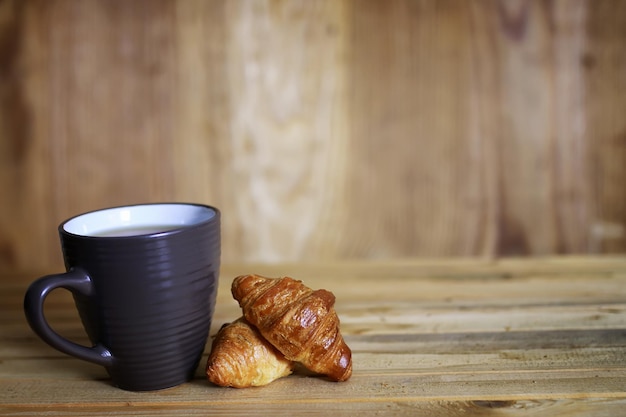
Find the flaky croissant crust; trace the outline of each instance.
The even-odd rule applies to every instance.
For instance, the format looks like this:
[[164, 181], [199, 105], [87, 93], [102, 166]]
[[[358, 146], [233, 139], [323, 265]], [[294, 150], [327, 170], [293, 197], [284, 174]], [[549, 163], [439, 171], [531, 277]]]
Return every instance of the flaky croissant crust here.
[[262, 337], [260, 333], [242, 317], [234, 322], [222, 327], [213, 341], [211, 351], [207, 360], [206, 369], [207, 378], [216, 385], [241, 388], [266, 385], [275, 380], [291, 373], [295, 365], [292, 361], [288, 360], [267, 341]]
[[297, 280], [289, 277], [277, 278], [270, 278], [257, 275], [242, 275], [234, 279], [231, 289], [233, 296], [239, 303], [247, 320], [258, 329], [263, 336], [289, 360], [300, 362], [311, 371], [325, 375], [336, 381], [344, 381], [351, 377], [352, 370], [351, 351], [345, 342], [339, 330], [339, 320], [334, 308], [335, 296], [330, 292], [322, 289], [314, 291]]

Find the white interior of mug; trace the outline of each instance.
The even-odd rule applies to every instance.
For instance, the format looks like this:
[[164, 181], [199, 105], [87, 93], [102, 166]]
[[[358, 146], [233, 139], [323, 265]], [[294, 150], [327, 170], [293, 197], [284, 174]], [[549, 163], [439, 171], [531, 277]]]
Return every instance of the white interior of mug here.
[[64, 231], [74, 234], [85, 236], [133, 236], [158, 233], [206, 222], [215, 216], [217, 212], [209, 207], [200, 205], [176, 203], [165, 203], [163, 204], [147, 204], [112, 208], [86, 213], [70, 219], [62, 225]]

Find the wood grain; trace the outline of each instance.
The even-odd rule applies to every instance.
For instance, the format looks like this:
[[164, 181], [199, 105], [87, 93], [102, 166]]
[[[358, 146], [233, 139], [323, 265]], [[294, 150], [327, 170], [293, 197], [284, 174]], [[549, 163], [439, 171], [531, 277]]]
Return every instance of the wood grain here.
[[0, 269], [62, 267], [55, 229], [60, 221], [79, 212], [112, 205], [169, 200], [208, 202], [224, 210], [223, 256], [226, 261], [269, 262], [415, 257], [622, 253], [626, 250], [626, 123], [622, 113], [626, 92], [626, 14], [621, 0], [482, 0], [473, 2], [416, 0], [262, 1], [141, 0], [135, 1], [3, 0], [0, 9]]
[[[626, 190], [620, 178], [626, 170], [626, 121], [621, 115], [619, 109], [624, 106], [626, 98], [623, 93], [613, 97], [613, 91], [623, 91], [626, 87], [626, 76], [620, 68], [626, 65], [626, 52], [616, 39], [623, 39], [626, 34], [626, 9], [624, 3], [608, 4], [602, 3], [591, 9], [592, 17], [587, 24], [589, 39], [588, 51], [584, 56], [584, 63], [588, 73], [588, 96], [586, 112], [587, 121], [592, 127], [590, 134], [595, 145], [591, 148], [593, 165], [595, 174], [593, 191], [598, 197], [592, 242], [595, 247], [604, 247], [608, 250], [613, 250], [620, 245], [626, 232], [624, 218], [626, 211]], [[611, 95], [610, 101], [605, 99]]]
[[[349, 382], [335, 383], [298, 373], [257, 389], [226, 389], [209, 384], [200, 365], [194, 380], [175, 389], [144, 393], [132, 393], [112, 387], [104, 370], [57, 352], [40, 341], [27, 326], [21, 310], [24, 289], [33, 276], [16, 270], [12, 280], [0, 279], [0, 414], [5, 415], [191, 415], [224, 414], [292, 415], [363, 414], [482, 416], [491, 415], [572, 416], [619, 416], [626, 404], [626, 335], [623, 325], [626, 315], [626, 257], [566, 258], [484, 261], [462, 260], [258, 265], [228, 264], [223, 267], [212, 332], [242, 314], [228, 290], [234, 276], [252, 271], [270, 276], [290, 275], [312, 287], [329, 289], [336, 295], [342, 333], [353, 352], [354, 372]], [[81, 344], [87, 342], [70, 295], [56, 290], [47, 304], [47, 317], [57, 331]]]

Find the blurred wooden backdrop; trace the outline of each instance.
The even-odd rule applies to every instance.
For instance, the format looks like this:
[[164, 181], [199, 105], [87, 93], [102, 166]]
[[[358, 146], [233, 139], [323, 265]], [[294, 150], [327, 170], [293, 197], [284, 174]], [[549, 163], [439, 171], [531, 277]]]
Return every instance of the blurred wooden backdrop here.
[[132, 0], [0, 0], [0, 268], [55, 268], [62, 265], [55, 228], [60, 221], [80, 212], [106, 206], [153, 201], [191, 201], [215, 204], [223, 210], [223, 256], [225, 261], [279, 261], [360, 258], [529, 255], [564, 253], [625, 253], [626, 247], [626, 1], [618, 0]]

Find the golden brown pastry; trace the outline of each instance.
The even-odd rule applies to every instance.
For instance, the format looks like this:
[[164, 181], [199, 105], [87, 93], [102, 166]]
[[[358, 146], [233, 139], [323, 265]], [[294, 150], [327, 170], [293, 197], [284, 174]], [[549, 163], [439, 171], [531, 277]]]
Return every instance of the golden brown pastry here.
[[263, 336], [289, 360], [300, 362], [311, 371], [328, 376], [331, 380], [344, 381], [351, 377], [352, 371], [351, 351], [344, 341], [339, 330], [339, 320], [334, 308], [335, 297], [331, 292], [322, 289], [314, 291], [291, 277], [269, 278], [256, 275], [243, 275], [234, 279], [232, 286], [232, 294], [242, 308], [246, 320], [256, 327]]
[[288, 360], [268, 342], [243, 317], [233, 323], [223, 326], [215, 337], [210, 354], [207, 361], [206, 370], [207, 378], [216, 385], [240, 388], [265, 385], [292, 372], [295, 363]]

